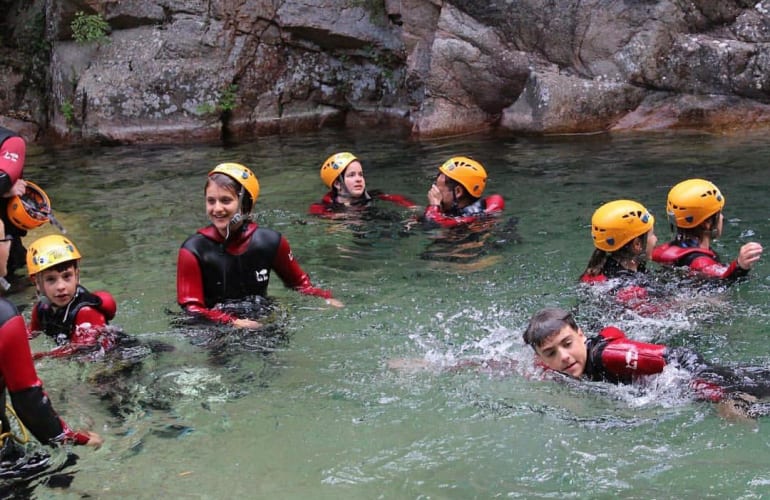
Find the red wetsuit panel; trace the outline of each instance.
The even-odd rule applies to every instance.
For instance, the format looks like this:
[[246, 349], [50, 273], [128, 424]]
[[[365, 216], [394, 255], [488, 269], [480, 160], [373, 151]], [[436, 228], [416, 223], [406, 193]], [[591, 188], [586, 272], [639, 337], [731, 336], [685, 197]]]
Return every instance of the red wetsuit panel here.
[[0, 170], [8, 175], [11, 185], [21, 178], [25, 161], [26, 149], [25, 141], [21, 137], [16, 136], [7, 138], [0, 146]]
[[433, 205], [427, 206], [423, 216], [425, 220], [435, 223], [443, 227], [453, 227], [470, 224], [484, 217], [501, 213], [504, 209], [504, 200], [501, 195], [494, 194], [482, 200], [483, 212], [466, 215], [459, 215], [455, 216], [444, 214], [439, 206]]
[[604, 367], [609, 373], [618, 376], [632, 376], [656, 374], [661, 372], [666, 364], [665, 356], [666, 350], [666, 345], [644, 343], [628, 339], [622, 331], [614, 327], [606, 327], [598, 334], [609, 341], [601, 354], [601, 360]]
[[653, 260], [663, 265], [687, 266], [695, 273], [709, 278], [720, 279], [728, 279], [746, 275], [748, 271], [741, 269], [735, 260], [728, 265], [721, 264], [718, 255], [713, 250], [697, 247], [684, 247], [673, 241], [659, 246], [653, 250]]

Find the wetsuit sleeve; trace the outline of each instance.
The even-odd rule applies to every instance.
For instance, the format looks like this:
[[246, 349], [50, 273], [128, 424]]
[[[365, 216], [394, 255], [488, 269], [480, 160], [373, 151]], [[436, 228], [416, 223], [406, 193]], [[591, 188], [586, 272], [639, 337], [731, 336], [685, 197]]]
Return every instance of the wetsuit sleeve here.
[[462, 216], [449, 216], [442, 213], [440, 207], [436, 205], [429, 205], [425, 210], [423, 217], [425, 221], [434, 223], [446, 228], [470, 224], [478, 220], [485, 215], [491, 216], [496, 215], [503, 211], [504, 207], [504, 199], [499, 195], [491, 195], [483, 200], [484, 206], [484, 210], [483, 214], [477, 214]]
[[16, 181], [22, 177], [23, 167], [25, 162], [26, 148], [26, 143], [20, 136], [14, 136], [5, 140], [0, 147], [0, 194], [7, 193]]
[[326, 215], [330, 211], [328, 206], [320, 203], [312, 203], [309, 208], [308, 213], [312, 215], [319, 215], [317, 216]]
[[381, 193], [377, 195], [377, 198], [381, 200], [390, 202], [400, 206], [408, 208], [413, 208], [417, 205], [411, 200], [406, 197], [401, 195]]
[[470, 223], [477, 219], [477, 216], [454, 217], [445, 215], [442, 213], [440, 207], [436, 205], [429, 205], [425, 210], [423, 217], [425, 221], [434, 223], [444, 227], [455, 227], [461, 225]]
[[294, 258], [288, 242], [282, 235], [272, 267], [286, 286], [306, 295], [311, 295], [321, 297], [327, 299], [332, 297], [331, 291], [314, 287], [308, 276], [302, 269]]
[[[99, 309], [89, 306], [84, 306], [78, 312], [75, 319], [75, 325], [74, 330], [69, 339], [69, 343], [58, 347], [50, 351], [34, 353], [33, 358], [37, 360], [44, 357], [52, 357], [59, 358], [68, 356], [76, 353], [84, 349], [89, 349], [100, 343], [100, 338], [102, 337], [103, 327], [107, 325], [107, 321], [104, 315]], [[105, 348], [107, 349], [112, 346], [108, 345]]]
[[226, 324], [230, 324], [238, 318], [221, 311], [212, 310], [206, 307], [203, 289], [203, 281], [201, 271], [196, 257], [188, 250], [181, 248], [178, 253], [177, 272], [177, 297], [179, 305], [187, 312], [197, 316], [201, 316], [210, 321]]
[[0, 327], [0, 370], [10, 394], [13, 407], [21, 421], [40, 442], [48, 444], [59, 442], [70, 441], [76, 444], [86, 444], [90, 438], [85, 434], [72, 431], [55, 412], [48, 397], [44, 391], [34, 368], [30, 349], [26, 336], [23, 318], [19, 315], [15, 315]]
[[623, 332], [614, 327], [607, 327], [600, 332], [600, 336], [606, 339], [607, 343], [601, 355], [601, 361], [606, 371], [619, 377], [630, 377], [660, 373], [666, 364], [666, 345], [644, 343], [628, 339]]
[[495, 194], [489, 196], [485, 201], [485, 213], [490, 214], [495, 214], [503, 211], [505, 206], [504, 200], [502, 196]]
[[698, 255], [689, 264], [691, 270], [710, 278], [723, 279], [731, 279], [748, 275], [748, 270], [743, 269], [738, 266], [737, 260], [733, 261], [727, 267], [711, 257], [706, 255]]
[[97, 297], [101, 300], [101, 304], [99, 306], [99, 311], [103, 316], [105, 320], [105, 324], [114, 318], [116, 314], [117, 310], [117, 306], [116, 302], [114, 298], [109, 292], [105, 291], [96, 291], [92, 294]]

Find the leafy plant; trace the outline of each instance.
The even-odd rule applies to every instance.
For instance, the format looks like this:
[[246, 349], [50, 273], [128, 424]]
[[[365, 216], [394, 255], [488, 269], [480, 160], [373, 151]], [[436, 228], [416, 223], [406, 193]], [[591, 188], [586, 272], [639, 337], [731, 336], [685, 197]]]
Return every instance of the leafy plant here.
[[216, 104], [210, 102], [202, 103], [196, 107], [196, 112], [199, 114], [212, 114], [218, 112], [228, 112], [234, 110], [236, 106], [238, 85], [234, 84], [230, 84], [228, 87], [222, 90]]
[[79, 10], [75, 15], [75, 17], [70, 26], [72, 31], [73, 37], [75, 41], [81, 44], [92, 42], [101, 42], [107, 40], [107, 34], [110, 27], [101, 14], [86, 14]]
[[221, 111], [231, 111], [235, 109], [236, 105], [237, 94], [238, 86], [235, 84], [230, 84], [227, 88], [223, 90], [221, 95], [219, 99], [218, 106]]
[[68, 125], [72, 125], [74, 122], [74, 106], [71, 101], [68, 100], [63, 102], [60, 107], [60, 110], [65, 120]]

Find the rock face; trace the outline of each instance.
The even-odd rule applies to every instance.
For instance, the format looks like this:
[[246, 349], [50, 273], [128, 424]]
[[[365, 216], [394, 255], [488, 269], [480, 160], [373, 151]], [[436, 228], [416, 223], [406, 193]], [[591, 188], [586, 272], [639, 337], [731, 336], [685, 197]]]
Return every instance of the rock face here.
[[[700, 128], [718, 132], [770, 126], [770, 1], [715, 0], [584, 0], [576, 3], [557, 0], [283, 0], [0, 0], [0, 10], [7, 13], [0, 23], [0, 123], [22, 131], [27, 138], [45, 136], [72, 141], [116, 143], [217, 141], [335, 126], [402, 127], [417, 136], [437, 136], [499, 127], [517, 133], [546, 134], [670, 128]], [[104, 38], [79, 44], [72, 23], [79, 14], [99, 15], [110, 27]]]

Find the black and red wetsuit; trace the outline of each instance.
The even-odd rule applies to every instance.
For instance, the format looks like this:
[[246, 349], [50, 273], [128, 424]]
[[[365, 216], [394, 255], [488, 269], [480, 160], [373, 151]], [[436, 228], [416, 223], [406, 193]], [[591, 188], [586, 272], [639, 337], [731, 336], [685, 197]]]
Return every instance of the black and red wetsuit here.
[[73, 431], [67, 425], [55, 412], [47, 395], [44, 390], [35, 370], [25, 328], [24, 320], [13, 304], [0, 297], [0, 415], [3, 429], [9, 429], [10, 425], [5, 414], [5, 390], [7, 389], [15, 412], [26, 428], [41, 442], [47, 444], [54, 444], [66, 442], [83, 445], [89, 441], [89, 435]]
[[211, 309], [217, 304], [230, 299], [240, 299], [252, 295], [266, 296], [271, 270], [275, 271], [287, 287], [294, 289], [304, 294], [328, 298], [333, 297], [330, 291], [314, 287], [309, 278], [293, 257], [288, 241], [278, 232], [264, 228], [259, 228], [253, 221], [243, 225], [226, 243], [213, 225], [203, 228], [184, 242], [178, 253], [177, 274], [177, 301], [186, 311], [220, 323], [230, 323], [238, 318], [225, 312]]
[[617, 302], [630, 309], [645, 313], [657, 312], [657, 307], [650, 305], [649, 280], [642, 266], [639, 271], [633, 271], [623, 268], [615, 259], [608, 257], [603, 265], [601, 273], [595, 276], [584, 272], [579, 281], [586, 284], [606, 283], [612, 280], [617, 280], [617, 285], [607, 292], [614, 296]]
[[770, 396], [770, 374], [767, 369], [755, 368], [734, 368], [712, 365], [703, 360], [701, 356], [690, 349], [681, 347], [671, 348], [664, 345], [639, 342], [627, 338], [624, 332], [614, 327], [605, 327], [597, 336], [586, 339], [587, 359], [583, 376], [589, 380], [628, 384], [640, 377], [660, 373], [666, 365], [674, 365], [690, 372], [693, 376], [689, 384], [699, 399], [716, 402], [726, 398], [735, 393], [746, 393], [761, 398]]
[[728, 265], [721, 264], [718, 254], [712, 250], [699, 247], [697, 242], [689, 240], [676, 240], [656, 247], [653, 251], [652, 259], [659, 264], [680, 267], [688, 267], [694, 274], [710, 278], [731, 280], [747, 275], [748, 271], [739, 266], [736, 259]]
[[26, 143], [19, 135], [8, 129], [0, 127], [0, 216], [5, 226], [6, 235], [14, 236], [11, 244], [8, 262], [8, 275], [13, 274], [15, 270], [22, 268], [26, 265], [26, 249], [22, 243], [21, 238], [26, 235], [27, 231], [17, 227], [9, 220], [7, 213], [7, 205], [10, 198], [3, 195], [9, 192], [14, 184], [23, 177], [23, 170], [26, 154]]
[[59, 347], [48, 352], [34, 354], [35, 359], [46, 356], [57, 357], [63, 357], [98, 345], [106, 351], [114, 347], [112, 337], [103, 334], [104, 328], [115, 315], [117, 306], [111, 294], [105, 291], [90, 292], [82, 286], [78, 285], [75, 296], [70, 303], [63, 307], [53, 307], [47, 299], [40, 300], [33, 306], [30, 322], [30, 332], [32, 336], [42, 332], [53, 338]]
[[379, 200], [391, 202], [399, 206], [407, 208], [414, 208], [416, 205], [413, 201], [401, 195], [383, 193], [379, 191], [364, 192], [362, 197], [352, 200], [350, 206], [336, 202], [333, 192], [329, 190], [320, 202], [314, 203], [309, 207], [309, 214], [314, 215], [323, 216], [332, 218], [336, 215], [344, 212], [350, 209], [360, 209], [372, 206], [375, 200]]
[[494, 194], [484, 198], [482, 198], [467, 206], [449, 213], [443, 213], [440, 206], [436, 205], [429, 205], [425, 210], [423, 217], [425, 221], [437, 224], [443, 227], [454, 227], [469, 224], [485, 217], [496, 215], [500, 213], [504, 210], [504, 200], [501, 195]]

